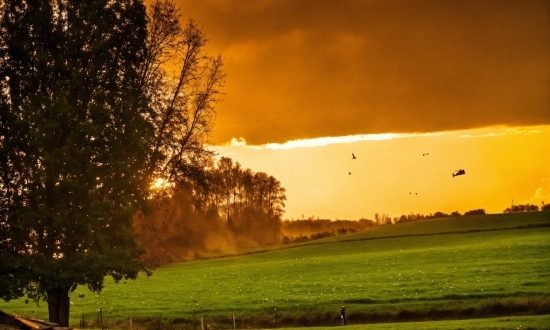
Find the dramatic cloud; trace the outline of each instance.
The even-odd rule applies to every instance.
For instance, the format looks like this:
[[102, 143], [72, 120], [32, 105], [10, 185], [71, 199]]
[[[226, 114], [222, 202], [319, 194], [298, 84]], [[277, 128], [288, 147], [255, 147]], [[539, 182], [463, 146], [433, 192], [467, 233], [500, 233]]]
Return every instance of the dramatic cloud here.
[[497, 131], [488, 131], [490, 132], [475, 135], [473, 134], [464, 134], [460, 137], [464, 138], [485, 137], [491, 137], [507, 135], [523, 135], [540, 134], [544, 132], [543, 130], [539, 129], [525, 129], [511, 128], [503, 130], [501, 129], [503, 128], [497, 128]]
[[225, 101], [218, 106], [218, 118], [213, 138], [216, 143], [226, 143], [235, 137], [242, 137], [251, 144], [283, 143], [290, 140], [363, 134], [430, 132], [502, 125], [508, 126], [550, 124], [550, 1], [456, 1], [358, 0], [342, 1], [270, 0], [254, 1], [220, 0], [188, 1], [176, 0], [182, 7], [182, 18], [193, 17], [211, 40], [209, 52], [223, 54], [228, 74]]
[[388, 133], [381, 134], [365, 134], [331, 137], [324, 137], [308, 139], [292, 140], [282, 143], [269, 143], [262, 145], [248, 145], [246, 141], [242, 138], [236, 139], [234, 137], [229, 145], [233, 146], [246, 147], [254, 149], [264, 149], [281, 150], [299, 148], [321, 147], [336, 144], [346, 144], [364, 141], [377, 141], [390, 140], [398, 138], [442, 135], [442, 133], [407, 134]]
[[536, 189], [534, 195], [524, 201], [525, 204], [529, 203], [530, 204], [534, 204], [538, 206], [541, 206], [537, 204], [546, 202], [547, 205], [549, 200], [550, 202], [550, 179], [545, 178], [541, 181], [544, 186], [545, 184], [545, 187], [540, 187]]

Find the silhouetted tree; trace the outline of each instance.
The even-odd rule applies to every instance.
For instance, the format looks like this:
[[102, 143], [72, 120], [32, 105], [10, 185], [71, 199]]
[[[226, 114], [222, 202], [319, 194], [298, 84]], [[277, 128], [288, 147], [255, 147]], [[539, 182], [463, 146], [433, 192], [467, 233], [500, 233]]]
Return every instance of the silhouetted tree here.
[[[222, 69], [223, 63], [221, 56], [208, 56], [204, 50], [208, 40], [192, 19], [182, 28], [179, 21], [179, 10], [171, 0], [161, 2], [157, 0], [150, 6], [148, 32], [146, 42], [147, 54], [139, 67], [140, 73], [140, 89], [148, 97], [150, 108], [148, 119], [154, 130], [154, 135], [150, 142], [148, 175], [152, 178], [165, 180], [167, 188], [177, 188], [178, 184], [195, 178], [206, 165], [213, 153], [205, 147], [212, 129], [215, 114], [214, 105], [218, 102], [225, 79], [225, 74]], [[159, 194], [167, 190], [159, 189]]]
[[527, 204], [512, 205], [511, 207], [504, 210], [503, 212], [506, 213], [525, 212], [538, 211], [539, 209], [539, 207], [535, 205], [527, 203]]
[[464, 216], [475, 215], [484, 215], [486, 214], [485, 209], [474, 209], [476, 210], [471, 210], [464, 213]]
[[213, 124], [214, 108], [224, 81], [221, 57], [210, 57], [205, 54], [206, 37], [192, 20], [181, 29], [177, 7], [171, 1], [154, 3], [148, 18], [142, 0], [100, 0], [96, 1], [52, 0], [5, 0], [0, 3], [0, 230], [0, 297], [7, 300], [25, 296], [48, 300], [49, 320], [68, 327], [69, 319], [69, 293], [82, 283], [95, 293], [102, 290], [105, 276], [110, 274], [116, 283], [124, 278], [136, 278], [140, 271], [151, 272], [138, 258], [142, 251], [136, 244], [132, 216], [137, 209], [152, 200], [151, 183], [163, 178], [163, 189], [156, 189], [158, 202], [172, 193], [162, 194], [169, 189], [175, 189], [192, 180], [203, 180], [203, 168], [212, 155], [205, 147]]
[[432, 218], [439, 218], [448, 217], [449, 215], [445, 213], [438, 211], [434, 213], [431, 217]]
[[149, 177], [144, 173], [154, 129], [147, 119], [150, 115], [148, 100], [140, 89], [139, 69], [147, 57], [145, 8], [141, 1], [131, 0], [66, 1], [6, 0], [0, 4], [0, 265], [0, 297], [7, 301], [26, 295], [31, 299], [47, 299], [50, 321], [69, 326], [69, 294], [81, 283], [97, 293], [102, 290], [105, 276], [110, 275], [117, 282], [124, 278], [136, 278], [140, 271], [150, 272], [138, 260], [141, 251], [136, 244], [131, 219], [133, 211], [148, 193]]
[[384, 213], [378, 214], [380, 213], [376, 213], [375, 216], [375, 222], [378, 226], [389, 225], [393, 222], [391, 222], [391, 217]]

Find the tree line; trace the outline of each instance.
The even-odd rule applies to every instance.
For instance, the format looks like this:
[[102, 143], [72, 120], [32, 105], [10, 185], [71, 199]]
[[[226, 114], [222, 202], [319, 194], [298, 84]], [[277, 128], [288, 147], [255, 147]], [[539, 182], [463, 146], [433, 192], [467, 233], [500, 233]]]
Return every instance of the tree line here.
[[286, 198], [285, 189], [277, 179], [263, 172], [255, 172], [226, 157], [220, 159], [189, 177], [185, 182], [181, 182], [171, 195], [165, 195], [158, 199], [155, 206], [148, 212], [140, 212], [133, 217], [139, 241], [147, 251], [141, 258], [146, 264], [155, 267], [169, 262], [208, 255], [235, 252], [238, 248], [278, 243], [281, 238], [281, 219]]
[[449, 214], [439, 211], [425, 215], [412, 213], [407, 215], [402, 215], [398, 217], [391, 217], [384, 213], [376, 213], [374, 221], [376, 225], [380, 226], [406, 222], [418, 221], [420, 220], [440, 218], [455, 216], [485, 215], [486, 213], [485, 209], [481, 208], [467, 211], [462, 215], [459, 211], [454, 211]]
[[[369, 229], [376, 227], [390, 225], [399, 223], [455, 216], [462, 216], [457, 210], [449, 214], [439, 211], [426, 215], [417, 213], [413, 213], [396, 217], [392, 217], [385, 213], [376, 213], [373, 220], [362, 218], [358, 220], [339, 220], [321, 219], [311, 216], [306, 219], [292, 219], [289, 221], [283, 221], [282, 226], [282, 230], [283, 236], [281, 241], [285, 244], [303, 242], [328, 237], [347, 234]], [[486, 215], [485, 209], [473, 209], [464, 213], [463, 216], [477, 215]]]
[[362, 218], [358, 220], [335, 220], [315, 218], [312, 216], [306, 219], [287, 221], [282, 221], [282, 243], [286, 244], [293, 243], [297, 243], [329, 237], [343, 235], [357, 232], [369, 229], [376, 226], [374, 221]]
[[504, 213], [510, 213], [523, 212], [542, 211], [546, 211], [550, 210], [550, 204], [545, 204], [543, 200], [542, 202], [542, 206], [540, 208], [536, 205], [531, 204], [529, 203], [523, 204], [513, 205], [507, 208], [502, 212]]

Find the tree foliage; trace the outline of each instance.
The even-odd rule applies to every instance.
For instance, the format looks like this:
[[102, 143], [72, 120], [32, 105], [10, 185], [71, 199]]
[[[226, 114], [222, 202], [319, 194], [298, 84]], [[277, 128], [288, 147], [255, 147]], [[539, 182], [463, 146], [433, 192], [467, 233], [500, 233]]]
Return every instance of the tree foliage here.
[[481, 208], [480, 209], [476, 209], [468, 211], [464, 213], [465, 216], [474, 215], [485, 215], [486, 213], [485, 209]]
[[538, 211], [539, 211], [539, 207], [535, 205], [527, 203], [527, 204], [512, 205], [511, 207], [505, 209], [503, 212], [506, 213], [525, 212]]
[[[149, 122], [153, 124], [154, 132], [149, 159], [148, 173], [150, 177], [162, 180], [168, 184], [164, 188], [175, 187], [195, 176], [205, 166], [212, 154], [205, 146], [212, 129], [215, 113], [214, 106], [220, 99], [221, 92], [225, 79], [225, 74], [222, 69], [223, 61], [220, 55], [213, 57], [207, 55], [204, 48], [208, 41], [195, 22], [190, 19], [183, 29], [179, 20], [179, 10], [172, 1], [159, 2], [158, 0], [150, 6], [148, 34], [146, 40], [147, 55], [140, 69], [140, 86], [150, 102]], [[171, 189], [164, 189], [157, 192], [166, 192]]]
[[105, 276], [110, 275], [117, 282], [124, 278], [136, 278], [141, 271], [151, 272], [139, 259], [142, 249], [137, 246], [132, 219], [136, 210], [151, 201], [151, 182], [162, 177], [170, 188], [192, 175], [208, 152], [204, 146], [212, 126], [214, 108], [224, 77], [221, 57], [211, 58], [204, 53], [205, 37], [192, 21], [183, 30], [179, 25], [177, 8], [170, 2], [155, 2], [148, 16], [141, 0], [102, 0], [92, 1], [60, 0], [5, 0], [0, 5], [0, 265], [0, 297], [7, 301], [23, 296], [48, 300], [51, 321], [67, 327], [69, 316], [69, 293], [82, 283], [95, 293], [102, 290]]
[[231, 159], [222, 156], [215, 165], [205, 170], [200, 179], [179, 186], [173, 195], [163, 197], [154, 212], [147, 214], [140, 213], [135, 218], [135, 225], [139, 233], [140, 241], [148, 249], [144, 259], [147, 263], [156, 266], [171, 261], [194, 257], [211, 253], [230, 252], [239, 247], [276, 243], [281, 240], [281, 218], [284, 211], [285, 190], [277, 179], [262, 172], [254, 172], [249, 169], [243, 169], [238, 162], [234, 163]]
[[365, 219], [353, 220], [340, 220], [316, 219], [311, 215], [308, 219], [282, 221], [283, 244], [305, 242], [307, 241], [362, 231], [373, 228], [377, 224], [372, 220]]

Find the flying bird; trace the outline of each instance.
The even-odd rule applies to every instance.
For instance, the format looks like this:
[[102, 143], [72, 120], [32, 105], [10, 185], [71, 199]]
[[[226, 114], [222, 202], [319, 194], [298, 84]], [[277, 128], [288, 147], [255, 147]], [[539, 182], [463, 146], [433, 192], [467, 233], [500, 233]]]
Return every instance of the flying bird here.
[[352, 153], [352, 159], [356, 159], [356, 155], [355, 157], [354, 153]]
[[429, 153], [424, 153], [423, 156], [425, 156], [429, 155]]
[[465, 174], [465, 170], [463, 169], [461, 169], [459, 170], [454, 173], [453, 172], [453, 177], [461, 175], [464, 175]]
[[350, 173], [347, 175], [351, 175], [351, 172], [347, 172]]

